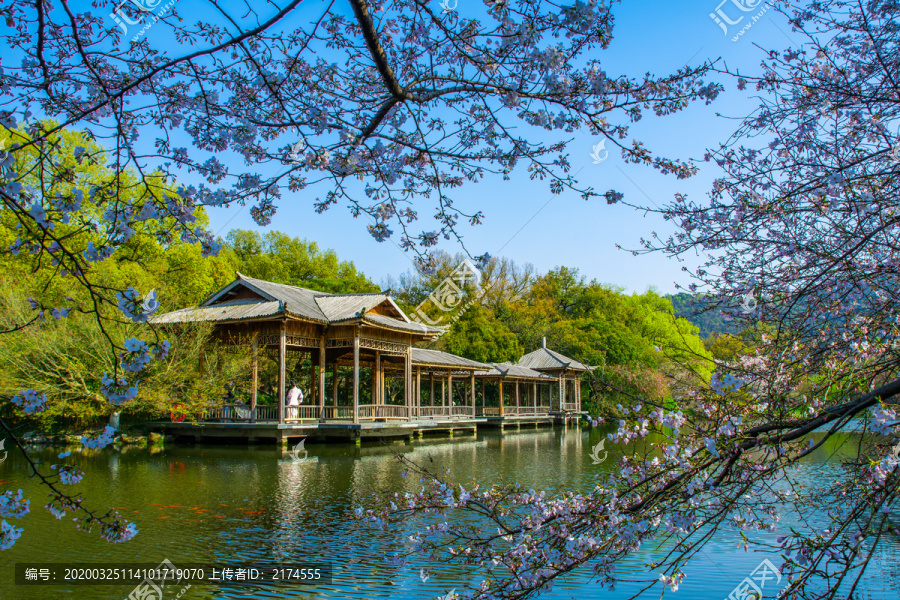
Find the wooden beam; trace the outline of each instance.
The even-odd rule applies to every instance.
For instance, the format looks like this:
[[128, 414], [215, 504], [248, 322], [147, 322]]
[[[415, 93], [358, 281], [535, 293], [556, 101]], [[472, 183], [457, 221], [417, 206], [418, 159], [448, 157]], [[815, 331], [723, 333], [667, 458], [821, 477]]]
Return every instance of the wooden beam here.
[[435, 406], [434, 397], [435, 392], [434, 379], [434, 372], [432, 369], [429, 373], [430, 385], [429, 404], [433, 407]]
[[502, 416], [504, 415], [504, 401], [503, 386], [503, 382], [502, 377], [499, 381], [499, 415]]
[[475, 415], [476, 395], [476, 391], [475, 387], [476, 385], [474, 371], [470, 372], [470, 391], [471, 409], [471, 413], [474, 418]]

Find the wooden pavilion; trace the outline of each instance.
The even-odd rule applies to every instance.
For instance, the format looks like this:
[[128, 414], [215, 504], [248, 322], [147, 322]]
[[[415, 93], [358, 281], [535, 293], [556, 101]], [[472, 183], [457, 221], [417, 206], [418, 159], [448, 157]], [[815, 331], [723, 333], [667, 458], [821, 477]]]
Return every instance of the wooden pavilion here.
[[[557, 410], [561, 412], [581, 412], [581, 389], [580, 385], [583, 374], [593, 369], [576, 360], [565, 356], [546, 347], [546, 338], [543, 338], [541, 348], [522, 357], [517, 364], [550, 376], [558, 380], [558, 395]], [[553, 396], [551, 387], [550, 400], [550, 408], [553, 409]]]
[[[477, 374], [482, 382], [482, 396], [484, 400], [484, 382], [493, 380], [498, 386], [498, 407], [486, 407], [483, 402], [480, 413], [486, 416], [529, 415], [548, 414], [550, 410], [552, 387], [551, 383], [555, 383], [555, 378], [527, 367], [506, 363], [495, 363], [487, 370]], [[544, 388], [548, 389], [548, 403], [544, 404]], [[504, 383], [509, 394], [509, 402], [504, 391]], [[520, 392], [520, 383], [524, 391], [524, 397]]]
[[[214, 324], [213, 336], [221, 343], [236, 346], [250, 346], [252, 350], [249, 421], [268, 420], [277, 414], [278, 423], [307, 420], [345, 419], [357, 424], [362, 419], [412, 418], [417, 407], [413, 397], [413, 345], [439, 337], [443, 329], [412, 322], [386, 293], [356, 294], [332, 294], [250, 278], [237, 273], [237, 279], [212, 295], [197, 307], [187, 308], [156, 316], [151, 320], [158, 325], [210, 322]], [[286, 385], [286, 361], [290, 355], [310, 357], [312, 382], [311, 405], [285, 407]], [[258, 355], [260, 351], [278, 354], [277, 406], [257, 406], [258, 370]], [[389, 405], [384, 402], [384, 381], [386, 372], [400, 373], [404, 382], [403, 406]], [[337, 366], [352, 366], [351, 406], [342, 407], [337, 404]], [[360, 403], [360, 366], [372, 367], [372, 396], [367, 404]], [[326, 407], [326, 367], [332, 365], [332, 404]], [[473, 361], [473, 365], [461, 369], [472, 372], [485, 366]]]

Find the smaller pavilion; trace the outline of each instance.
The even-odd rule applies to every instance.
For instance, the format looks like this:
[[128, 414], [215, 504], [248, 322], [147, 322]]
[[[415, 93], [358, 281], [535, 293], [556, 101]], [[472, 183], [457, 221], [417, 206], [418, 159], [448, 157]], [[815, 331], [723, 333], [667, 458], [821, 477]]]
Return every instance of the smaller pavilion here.
[[[522, 357], [516, 364], [550, 376], [558, 380], [558, 400], [556, 409], [561, 412], [581, 412], [581, 378], [583, 374], [593, 369], [576, 360], [565, 356], [546, 347], [546, 338], [542, 338], [542, 347]], [[550, 404], [550, 409], [553, 410], [553, 396], [551, 387]]]
[[[485, 416], [530, 415], [545, 414], [549, 413], [554, 378], [537, 371], [518, 365], [507, 363], [494, 363], [488, 370], [478, 373], [478, 377], [482, 379], [482, 388], [485, 381], [492, 381], [498, 384], [498, 407], [486, 407], [482, 404], [481, 414]], [[545, 387], [548, 391], [546, 404], [544, 400], [544, 391]], [[510, 397], [507, 401], [507, 394], [504, 390], [504, 383]], [[482, 389], [482, 399], [486, 396]], [[524, 388], [524, 396], [520, 391]]]

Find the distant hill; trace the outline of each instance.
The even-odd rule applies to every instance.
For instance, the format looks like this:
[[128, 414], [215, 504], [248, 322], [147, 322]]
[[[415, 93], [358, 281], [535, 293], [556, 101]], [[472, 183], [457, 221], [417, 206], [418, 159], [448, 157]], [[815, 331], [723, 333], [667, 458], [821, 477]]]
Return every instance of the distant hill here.
[[678, 294], [666, 296], [671, 300], [676, 316], [684, 318], [698, 326], [700, 339], [705, 339], [716, 333], [726, 333], [735, 334], [739, 333], [740, 328], [736, 323], [727, 321], [722, 316], [721, 312], [717, 309], [712, 309], [705, 312], [701, 312], [704, 302], [702, 295], [683, 292]]

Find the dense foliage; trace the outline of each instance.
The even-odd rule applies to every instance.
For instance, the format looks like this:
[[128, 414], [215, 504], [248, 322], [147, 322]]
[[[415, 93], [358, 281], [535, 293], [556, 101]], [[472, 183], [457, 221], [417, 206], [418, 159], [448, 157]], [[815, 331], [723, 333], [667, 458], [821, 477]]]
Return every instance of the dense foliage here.
[[[541, 347], [545, 340], [548, 347], [591, 366], [598, 366], [595, 376], [599, 380], [594, 387], [584, 386], [585, 399], [593, 411], [606, 413], [629, 394], [644, 394], [661, 401], [672, 398], [673, 392], [685, 399], [687, 386], [707, 383], [713, 367], [712, 358], [699, 339], [696, 327], [687, 320], [675, 316], [671, 302], [651, 290], [642, 294], [625, 294], [620, 289], [581, 277], [576, 269], [560, 267], [540, 276], [529, 266], [519, 266], [509, 259], [494, 258], [484, 264], [480, 285], [467, 286], [464, 308], [448, 313], [451, 329], [437, 341], [437, 347], [476, 360], [490, 362], [515, 362], [524, 354]], [[429, 275], [406, 274], [397, 284], [399, 300], [408, 307], [416, 307], [451, 274], [464, 257], [438, 253], [433, 256], [439, 268]], [[431, 320], [442, 319], [441, 311], [426, 302]]]

